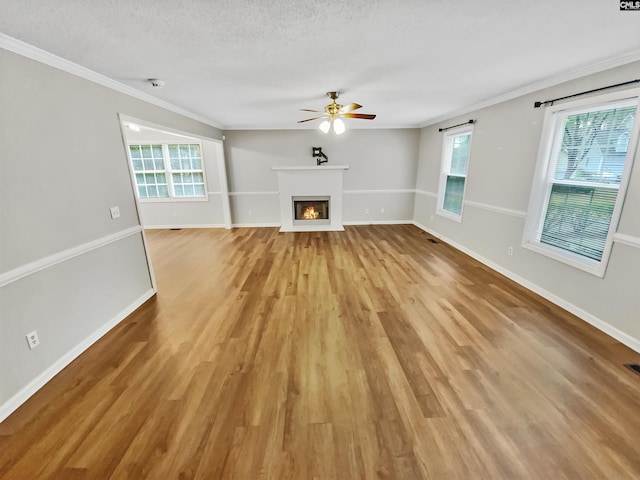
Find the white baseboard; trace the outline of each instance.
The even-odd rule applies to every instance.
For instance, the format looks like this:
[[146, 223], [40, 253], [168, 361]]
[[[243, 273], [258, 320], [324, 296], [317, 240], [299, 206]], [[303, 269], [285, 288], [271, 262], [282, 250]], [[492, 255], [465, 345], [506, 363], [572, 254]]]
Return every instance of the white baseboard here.
[[357, 226], [358, 225], [385, 225], [408, 224], [414, 224], [413, 220], [376, 220], [374, 221], [343, 221], [343, 225]]
[[177, 225], [145, 225], [142, 227], [146, 230], [161, 229], [187, 229], [210, 228], [226, 228], [224, 224], [179, 224]]
[[[343, 221], [343, 225], [347, 226], [366, 225], [382, 225], [403, 224], [407, 224], [411, 225], [416, 224], [411, 220], [378, 220], [376, 221]], [[275, 227], [281, 227], [280, 223], [239, 223], [231, 225], [234, 228], [248, 228]], [[145, 229], [150, 227], [145, 227]]]
[[106, 323], [65, 354], [34, 379], [27, 385], [0, 406], [0, 422], [4, 421], [7, 417], [17, 409], [50, 380], [92, 345], [139, 307], [156, 293], [154, 289], [150, 289]]
[[640, 340], [620, 330], [590, 313], [558, 296], [536, 284], [522, 277], [507, 269], [448, 238], [443, 236], [438, 233], [419, 223], [414, 221], [414, 225], [433, 236], [443, 241], [524, 287], [576, 316], [635, 351], [640, 353]]
[[236, 224], [232, 224], [232, 228], [255, 228], [272, 227], [276, 227], [280, 228], [282, 224], [278, 223], [234, 223]]
[[143, 225], [144, 230], [170, 230], [173, 228], [225, 228], [224, 224], [220, 223], [198, 223], [190, 224], [189, 223], [182, 225]]

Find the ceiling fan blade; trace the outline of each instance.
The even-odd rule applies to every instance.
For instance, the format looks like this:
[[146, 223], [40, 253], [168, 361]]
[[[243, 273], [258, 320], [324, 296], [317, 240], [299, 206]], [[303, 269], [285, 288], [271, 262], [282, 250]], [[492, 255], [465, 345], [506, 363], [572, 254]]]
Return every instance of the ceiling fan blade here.
[[347, 118], [351, 118], [364, 119], [371, 120], [375, 119], [376, 115], [374, 114], [367, 114], [351, 113], [348, 113], [340, 115]]
[[311, 118], [303, 120], [298, 121], [297, 123], [302, 123], [315, 120], [323, 118], [324, 117], [314, 117], [316, 118]]
[[308, 109], [301, 109], [299, 110], [304, 111], [311, 112], [320, 113], [324, 115], [329, 115], [325, 112], [316, 110]]
[[363, 107], [360, 105], [355, 103], [351, 103], [342, 107], [341, 112], [344, 113], [348, 113]]

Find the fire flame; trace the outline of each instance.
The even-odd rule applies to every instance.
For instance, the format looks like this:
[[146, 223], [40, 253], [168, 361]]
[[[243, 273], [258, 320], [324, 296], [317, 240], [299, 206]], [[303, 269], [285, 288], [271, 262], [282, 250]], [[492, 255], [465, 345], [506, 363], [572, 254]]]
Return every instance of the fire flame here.
[[316, 210], [313, 206], [307, 206], [305, 210], [302, 215], [303, 219], [311, 220], [312, 219], [316, 219], [320, 216], [320, 212]]

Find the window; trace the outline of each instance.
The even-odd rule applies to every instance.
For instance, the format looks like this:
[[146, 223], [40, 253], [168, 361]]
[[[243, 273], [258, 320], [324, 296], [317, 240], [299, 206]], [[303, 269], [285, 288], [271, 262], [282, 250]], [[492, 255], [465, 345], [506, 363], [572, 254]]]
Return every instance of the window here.
[[441, 174], [438, 195], [438, 201], [437, 214], [447, 217], [460, 222], [462, 218], [463, 203], [471, 142], [472, 126], [449, 131], [444, 135]]
[[205, 197], [206, 190], [202, 163], [201, 148], [199, 144], [141, 144], [139, 145], [129, 145], [130, 156], [137, 189], [138, 197], [142, 199], [163, 198], [182, 198]]
[[139, 198], [169, 197], [163, 152], [161, 145], [130, 145], [129, 147]]
[[629, 91], [549, 108], [546, 114], [537, 172], [534, 182], [525, 231], [524, 246], [599, 276], [604, 274], [620, 212], [638, 138], [638, 124], [636, 120], [638, 104], [638, 90], [630, 96]]

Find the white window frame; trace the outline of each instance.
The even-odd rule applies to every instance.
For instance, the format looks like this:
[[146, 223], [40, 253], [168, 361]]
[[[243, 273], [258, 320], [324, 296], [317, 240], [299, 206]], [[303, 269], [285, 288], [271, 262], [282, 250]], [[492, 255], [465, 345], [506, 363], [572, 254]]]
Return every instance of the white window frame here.
[[[443, 135], [443, 141], [441, 165], [437, 201], [436, 214], [461, 223], [464, 210], [465, 197], [467, 185], [468, 169], [471, 157], [471, 148], [473, 140], [473, 125], [467, 125], [449, 130]], [[470, 134], [469, 156], [467, 160], [467, 168], [464, 175], [456, 174], [454, 175], [450, 174], [454, 137]], [[459, 215], [449, 210], [444, 209], [444, 205], [447, 181], [448, 176], [454, 176], [464, 178], [463, 199], [462, 197], [461, 211]]]
[[[156, 142], [152, 141], [142, 142], [131, 142], [127, 144], [127, 154], [129, 161], [133, 184], [137, 199], [142, 203], [190, 202], [197, 202], [208, 201], [208, 192], [203, 149], [201, 142], [193, 141], [174, 141], [168, 142], [164, 141]], [[130, 148], [129, 147], [134, 145], [147, 146], [159, 145], [162, 147], [164, 167], [164, 171], [167, 181], [168, 197], [140, 197], [135, 173], [145, 173], [134, 169]], [[173, 173], [190, 173], [183, 170], [174, 171], [171, 167], [169, 152], [169, 145], [199, 145], [200, 149], [201, 170], [192, 170], [191, 173], [202, 173], [204, 186], [204, 195], [200, 196], [175, 196], [173, 181]]]
[[[638, 140], [640, 128], [640, 90], [639, 88], [596, 96], [548, 107], [545, 114], [540, 146], [532, 187], [522, 244], [523, 247], [602, 278], [605, 274], [620, 216], [633, 164], [638, 146]], [[564, 130], [564, 122], [567, 116], [577, 111], [582, 112], [589, 109], [598, 110], [606, 108], [608, 103], [617, 103], [626, 100], [634, 101], [638, 106], [627, 150], [627, 154], [607, 235], [602, 257], [600, 261], [582, 256], [545, 243], [540, 242], [552, 181], [556, 166], [557, 151], [560, 147]], [[598, 184], [586, 181], [584, 186], [593, 186]]]

